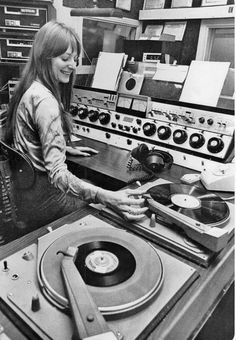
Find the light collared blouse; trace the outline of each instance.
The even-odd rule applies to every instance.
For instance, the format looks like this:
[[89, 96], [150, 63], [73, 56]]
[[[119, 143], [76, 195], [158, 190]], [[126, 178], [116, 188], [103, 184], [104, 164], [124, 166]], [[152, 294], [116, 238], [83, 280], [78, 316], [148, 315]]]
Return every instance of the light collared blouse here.
[[34, 81], [27, 91], [23, 95], [17, 109], [16, 121], [14, 137], [14, 145], [16, 149], [26, 154], [31, 160], [36, 169], [43, 172], [47, 172], [50, 182], [56, 187], [67, 193], [70, 193], [88, 202], [96, 202], [97, 187], [78, 178], [69, 171], [66, 164], [66, 141], [64, 135], [58, 102], [53, 95], [43, 84], [38, 81]]

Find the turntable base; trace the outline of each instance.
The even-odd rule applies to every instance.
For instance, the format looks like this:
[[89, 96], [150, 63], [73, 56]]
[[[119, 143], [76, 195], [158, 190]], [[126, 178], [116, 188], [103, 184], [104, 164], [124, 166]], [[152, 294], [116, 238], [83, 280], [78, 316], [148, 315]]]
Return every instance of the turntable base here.
[[[144, 237], [149, 240], [166, 248], [196, 263], [206, 267], [213, 261], [217, 254], [217, 253], [206, 248], [193, 241], [185, 234], [183, 230], [176, 226], [168, 225], [167, 218], [156, 220], [154, 227], [151, 223], [150, 217], [148, 216], [138, 222], [132, 224], [125, 221], [118, 215], [106, 207], [101, 210], [101, 214], [107, 217], [117, 223], [121, 223], [122, 227], [126, 228]], [[226, 203], [228, 208], [230, 216], [223, 227], [228, 234], [229, 239], [233, 236], [235, 223], [234, 205], [231, 203]], [[161, 186], [170, 184], [171, 182], [160, 178], [152, 182], [148, 182], [141, 187], [142, 190], [147, 191], [156, 186]]]
[[[109, 225], [105, 222], [93, 216], [89, 215], [69, 225], [65, 225], [58, 229], [40, 238], [38, 244], [33, 244], [26, 248], [5, 259], [8, 264], [8, 271], [0, 270], [1, 289], [0, 296], [10, 310], [14, 311], [18, 315], [22, 322], [28, 326], [42, 339], [50, 339], [61, 340], [70, 339], [72, 334], [72, 322], [69, 316], [50, 302], [48, 296], [43, 294], [44, 284], [40, 290], [40, 282], [38, 281], [39, 267], [37, 267], [37, 255], [40, 260], [45, 252], [55, 240], [72, 233], [91, 228], [96, 227], [98, 233], [108, 227], [111, 229], [111, 233], [115, 230], [119, 230]], [[162, 320], [177, 301], [196, 279], [198, 275], [197, 271], [192, 267], [167, 254], [160, 250], [157, 250], [158, 257], [163, 266], [163, 282], [160, 289], [153, 299], [141, 309], [133, 310], [132, 315], [119, 315], [118, 319], [106, 321], [111, 329], [112, 329], [119, 339], [123, 336], [124, 340], [142, 339]], [[133, 295], [135, 292], [130, 284], [130, 278], [119, 284], [108, 288], [114, 291], [114, 295], [121, 284], [128, 288], [128, 294]], [[32, 297], [39, 297], [40, 307], [38, 311], [32, 311], [31, 306]], [[129, 232], [123, 231], [129, 238]], [[4, 265], [3, 260], [0, 265], [3, 269]], [[135, 255], [135, 259], [139, 261], [139, 257]], [[143, 249], [139, 249], [141, 255]], [[139, 239], [137, 236], [131, 236], [133, 237]], [[133, 249], [129, 249], [132, 253]]]

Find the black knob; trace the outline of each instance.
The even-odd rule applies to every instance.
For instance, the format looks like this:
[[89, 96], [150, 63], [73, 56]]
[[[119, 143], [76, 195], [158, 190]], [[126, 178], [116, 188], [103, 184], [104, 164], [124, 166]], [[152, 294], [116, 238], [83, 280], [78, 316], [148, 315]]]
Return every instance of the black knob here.
[[112, 128], [116, 128], [116, 123], [112, 122], [111, 124]]
[[198, 133], [195, 133], [191, 135], [190, 138], [189, 142], [191, 147], [196, 149], [201, 147], [205, 142], [205, 140], [204, 136]]
[[157, 131], [158, 136], [161, 140], [165, 140], [169, 138], [171, 135], [171, 131], [170, 127], [166, 126], [160, 126]]
[[136, 119], [137, 124], [140, 125], [141, 125], [142, 121], [141, 119]]
[[101, 124], [104, 125], [108, 124], [110, 121], [110, 115], [108, 113], [104, 112], [100, 113], [98, 118]]
[[88, 113], [88, 117], [91, 122], [96, 122], [98, 120], [99, 114], [97, 110], [90, 110]]
[[209, 118], [207, 121], [208, 125], [213, 125], [214, 122], [212, 118]]
[[199, 120], [199, 121], [202, 125], [205, 121], [205, 118], [204, 117], [200, 117]]
[[107, 132], [106, 133], [105, 135], [108, 140], [111, 136], [111, 134]]
[[212, 137], [214, 138], [210, 138], [207, 145], [207, 149], [212, 153], [217, 153], [223, 150], [224, 146], [224, 142], [222, 141], [223, 140], [217, 137]]
[[156, 130], [156, 125], [152, 123], [145, 123], [143, 126], [143, 131], [146, 136], [151, 136], [155, 134]]
[[132, 144], [132, 140], [131, 139], [127, 139], [127, 144], [130, 145]]
[[177, 129], [173, 134], [173, 139], [176, 144], [180, 144], [184, 143], [187, 139], [187, 134], [185, 130], [183, 130]]
[[69, 109], [69, 111], [72, 116], [76, 116], [78, 112], [78, 106], [74, 104], [72, 104]]
[[79, 108], [78, 113], [79, 118], [81, 119], [85, 119], [88, 115], [88, 109], [86, 108]]
[[135, 135], [138, 131], [139, 130], [135, 127], [133, 127], [133, 133], [135, 133]]

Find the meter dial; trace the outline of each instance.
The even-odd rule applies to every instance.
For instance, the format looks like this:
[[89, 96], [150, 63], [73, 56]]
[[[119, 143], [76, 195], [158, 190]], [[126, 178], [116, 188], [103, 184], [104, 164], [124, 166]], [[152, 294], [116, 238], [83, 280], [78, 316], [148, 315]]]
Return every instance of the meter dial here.
[[120, 108], [125, 108], [129, 109], [131, 107], [132, 99], [132, 98], [121, 96], [120, 96], [118, 100], [117, 106], [122, 107]]
[[146, 112], [147, 104], [147, 102], [143, 100], [134, 99], [133, 101], [132, 108], [135, 111]]

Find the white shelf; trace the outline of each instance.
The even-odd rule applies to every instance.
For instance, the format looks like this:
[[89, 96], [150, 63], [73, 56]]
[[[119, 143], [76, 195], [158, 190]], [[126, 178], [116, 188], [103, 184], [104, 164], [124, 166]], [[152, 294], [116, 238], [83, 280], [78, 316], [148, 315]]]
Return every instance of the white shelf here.
[[141, 10], [139, 12], [139, 20], [174, 20], [199, 19], [222, 18], [230, 18], [234, 17], [234, 5], [226, 5], [222, 6], [217, 6], [186, 8], [175, 8], [163, 9]]
[[83, 17], [86, 19], [97, 21], [110, 23], [113, 24], [117, 24], [121, 25], [130, 26], [135, 28], [139, 26], [140, 24], [141, 23], [137, 20], [129, 18], [123, 17], [124, 18], [110, 17]]

